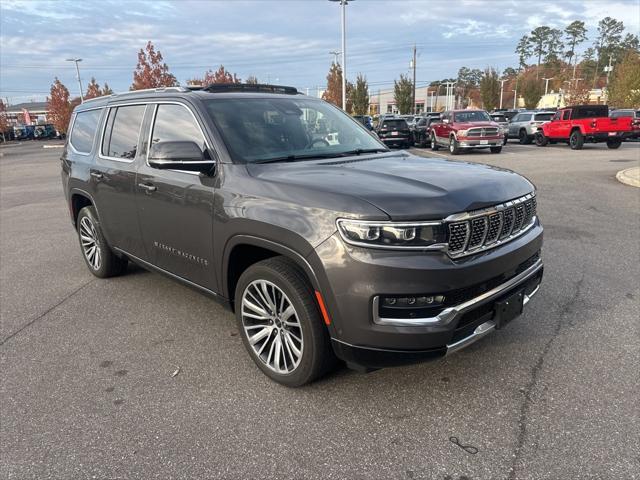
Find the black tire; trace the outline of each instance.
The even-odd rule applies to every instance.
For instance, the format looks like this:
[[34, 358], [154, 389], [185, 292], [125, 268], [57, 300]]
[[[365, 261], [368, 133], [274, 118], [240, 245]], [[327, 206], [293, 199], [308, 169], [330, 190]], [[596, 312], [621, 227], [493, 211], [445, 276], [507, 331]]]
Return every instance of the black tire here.
[[535, 136], [535, 144], [540, 147], [542, 147], [546, 146], [549, 142], [548, 138], [541, 132], [537, 132]]
[[110, 247], [103, 235], [96, 211], [93, 206], [88, 206], [81, 209], [78, 215], [76, 224], [79, 241], [84, 260], [92, 274], [100, 278], [106, 278], [121, 275], [126, 271], [128, 260], [115, 254]]
[[527, 130], [522, 129], [519, 131], [518, 140], [519, 138], [519, 143], [523, 145], [526, 145], [531, 143], [531, 138], [526, 131]]
[[[240, 277], [235, 290], [236, 320], [242, 340], [250, 356], [263, 373], [273, 380], [288, 387], [297, 387], [312, 382], [335, 366], [336, 358], [331, 347], [329, 335], [321, 316], [313, 288], [309, 284], [303, 272], [291, 261], [285, 257], [273, 257], [251, 265]], [[249, 288], [246, 298], [250, 298], [251, 286], [260, 281], [266, 281], [284, 293], [286, 299], [293, 308], [299, 327], [291, 327], [279, 322], [280, 316], [274, 315], [272, 320], [254, 320], [244, 317], [245, 313], [250, 313], [254, 310], [244, 311], [243, 300], [245, 293]], [[271, 349], [269, 342], [276, 344], [275, 348], [283, 342], [283, 350], [288, 346], [286, 341], [277, 339], [287, 337], [290, 342], [292, 329], [302, 338], [302, 343], [298, 345], [302, 352], [296, 367], [292, 350], [283, 354], [282, 360], [277, 366], [283, 366], [287, 373], [277, 372], [268, 364], [270, 357], [263, 359], [250, 343], [248, 331], [253, 331], [248, 323], [249, 330], [245, 329], [245, 321], [258, 324], [253, 329], [257, 329], [262, 325], [271, 329], [263, 344], [259, 341], [255, 348]], [[293, 370], [288, 371], [287, 355]]]
[[583, 148], [584, 141], [584, 137], [580, 131], [580, 130], [575, 129], [577, 130], [572, 131], [569, 140], [569, 144], [571, 149], [574, 150], [579, 150]]
[[606, 143], [608, 148], [611, 149], [616, 149], [620, 147], [622, 143], [622, 140], [620, 139], [608, 139]]
[[493, 154], [499, 154], [502, 150], [502, 146], [498, 146], [496, 147], [490, 147], [490, 152]]
[[419, 137], [418, 146], [421, 148], [425, 148], [427, 144], [427, 142], [426, 133], [421, 133]]
[[508, 140], [508, 136], [506, 134], [503, 141], [503, 146], [507, 144]]
[[452, 136], [450, 137], [449, 148], [449, 152], [453, 155], [458, 155], [460, 152], [459, 144], [456, 138]]
[[431, 135], [431, 150], [433, 151], [437, 151], [439, 148], [438, 143], [437, 145], [436, 137], [434, 132], [432, 132]]

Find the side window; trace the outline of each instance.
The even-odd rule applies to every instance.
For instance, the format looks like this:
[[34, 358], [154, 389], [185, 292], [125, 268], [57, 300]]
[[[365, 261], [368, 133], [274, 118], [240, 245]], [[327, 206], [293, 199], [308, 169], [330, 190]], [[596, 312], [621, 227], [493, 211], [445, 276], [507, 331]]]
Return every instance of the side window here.
[[185, 107], [181, 105], [169, 104], [160, 104], [157, 108], [154, 125], [151, 138], [153, 143], [175, 141], [192, 141], [199, 145], [204, 152], [206, 148], [205, 140], [199, 127], [190, 111]]
[[512, 118], [511, 122], [515, 123], [516, 122], [520, 122], [522, 117], [521, 114], [517, 114]]
[[565, 110], [562, 114], [562, 120], [569, 120], [571, 116], [571, 110]]
[[109, 114], [106, 124], [104, 136], [101, 149], [102, 154], [109, 157], [133, 160], [136, 156], [140, 130], [146, 105], [131, 105], [111, 108]]
[[102, 110], [101, 108], [96, 110], [93, 110], [77, 113], [75, 118], [69, 140], [73, 148], [78, 152], [88, 154], [91, 152], [97, 127]]
[[560, 120], [561, 112], [556, 112], [553, 117], [552, 120], [556, 120], [554, 121]]

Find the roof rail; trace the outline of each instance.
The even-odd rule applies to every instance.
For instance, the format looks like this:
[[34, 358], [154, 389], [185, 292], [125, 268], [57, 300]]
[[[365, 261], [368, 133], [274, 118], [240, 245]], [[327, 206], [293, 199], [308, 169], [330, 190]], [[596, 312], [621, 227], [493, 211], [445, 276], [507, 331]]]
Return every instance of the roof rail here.
[[202, 88], [202, 90], [212, 93], [235, 92], [254, 92], [279, 94], [298, 95], [298, 90], [294, 87], [265, 84], [252, 84], [230, 83], [226, 83], [222, 84], [210, 84]]
[[157, 93], [168, 92], [179, 92], [183, 93], [201, 89], [201, 87], [197, 86], [184, 87], [182, 86], [172, 86], [170, 87], [162, 87], [143, 89], [114, 93], [110, 95], [106, 96], [102, 96], [96, 97], [89, 99], [85, 99], [82, 104], [93, 101], [106, 98], [107, 97], [117, 97], [134, 94], [143, 93], [153, 92]]

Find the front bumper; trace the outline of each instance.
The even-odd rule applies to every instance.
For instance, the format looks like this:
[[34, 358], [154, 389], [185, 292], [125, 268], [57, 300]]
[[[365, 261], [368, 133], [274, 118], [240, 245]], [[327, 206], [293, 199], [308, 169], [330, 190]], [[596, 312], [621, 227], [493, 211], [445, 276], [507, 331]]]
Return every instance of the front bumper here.
[[[517, 292], [523, 292], [526, 303], [535, 294], [542, 278], [543, 266], [539, 257], [543, 234], [541, 225], [537, 222], [528, 232], [496, 249], [454, 261], [442, 252], [415, 252], [381, 251], [345, 245], [337, 235], [322, 244], [309, 259], [315, 270], [322, 270], [321, 288], [332, 322], [330, 329], [334, 349], [337, 355], [351, 365], [372, 368], [401, 365], [444, 356], [471, 343], [495, 329], [494, 306], [496, 302]], [[442, 294], [449, 300], [435, 314], [414, 318], [398, 318], [394, 315], [382, 315], [377, 300], [381, 295], [431, 295]]]
[[392, 137], [386, 137], [382, 138], [382, 137], [379, 138], [383, 143], [388, 144], [402, 144], [410, 141], [411, 136], [394, 136]]
[[458, 139], [459, 147], [462, 148], [486, 148], [493, 147], [502, 146], [504, 140], [504, 136], [502, 135], [498, 137], [484, 138], [480, 138], [476, 139], [474, 138], [462, 137]]

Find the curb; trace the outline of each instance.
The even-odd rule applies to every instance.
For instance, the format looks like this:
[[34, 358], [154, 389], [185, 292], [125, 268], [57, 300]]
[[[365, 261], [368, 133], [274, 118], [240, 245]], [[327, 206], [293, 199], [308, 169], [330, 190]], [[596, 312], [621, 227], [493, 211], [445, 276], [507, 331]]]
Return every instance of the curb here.
[[633, 167], [623, 170], [619, 171], [616, 175], [616, 179], [620, 182], [624, 184], [636, 187], [640, 187], [640, 167]]

